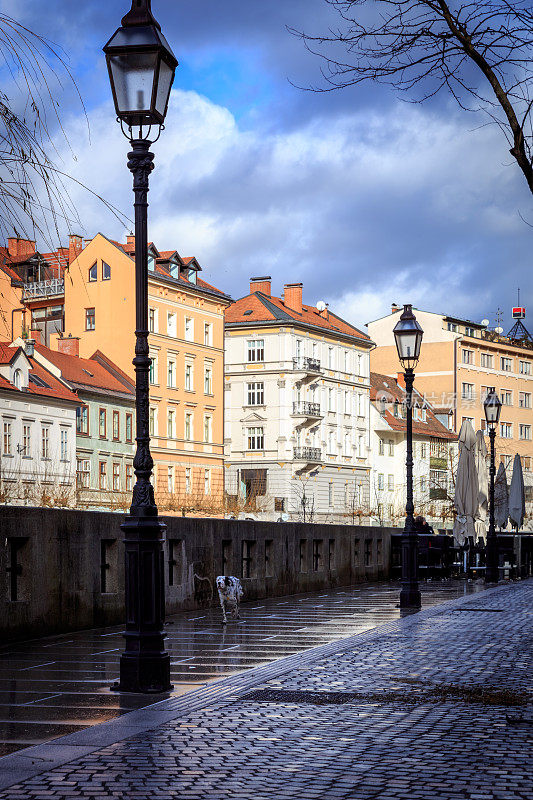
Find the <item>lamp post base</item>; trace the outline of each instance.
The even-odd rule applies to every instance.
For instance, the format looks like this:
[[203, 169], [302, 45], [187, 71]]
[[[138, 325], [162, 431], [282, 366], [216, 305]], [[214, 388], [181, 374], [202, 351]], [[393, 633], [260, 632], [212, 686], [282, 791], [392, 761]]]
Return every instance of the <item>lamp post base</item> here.
[[417, 610], [421, 608], [421, 592], [416, 588], [402, 588], [400, 595], [400, 609], [415, 609]]
[[120, 681], [112, 689], [122, 692], [155, 694], [169, 692], [173, 687], [170, 681], [170, 658], [168, 652], [150, 654], [134, 655], [127, 653], [122, 653], [120, 661]]

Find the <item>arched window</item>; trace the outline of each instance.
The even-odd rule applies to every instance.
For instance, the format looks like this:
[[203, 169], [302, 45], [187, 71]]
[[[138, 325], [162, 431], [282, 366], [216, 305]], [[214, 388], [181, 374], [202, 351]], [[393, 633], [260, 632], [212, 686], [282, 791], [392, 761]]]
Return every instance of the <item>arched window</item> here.
[[97, 279], [97, 264], [96, 262], [90, 267], [89, 272], [89, 281], [96, 281]]
[[20, 369], [16, 369], [14, 372], [13, 378], [13, 382], [16, 388], [20, 389], [22, 385], [22, 372]]

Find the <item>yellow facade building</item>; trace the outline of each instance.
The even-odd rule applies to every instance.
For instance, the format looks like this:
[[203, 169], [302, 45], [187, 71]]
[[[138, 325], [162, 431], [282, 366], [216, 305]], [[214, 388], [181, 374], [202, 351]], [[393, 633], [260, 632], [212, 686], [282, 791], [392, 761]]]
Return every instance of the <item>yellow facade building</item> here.
[[[152, 364], [150, 376], [150, 423], [156, 499], [162, 511], [222, 513], [224, 488], [223, 421], [224, 313], [232, 298], [200, 279], [201, 268], [195, 258], [182, 258], [177, 251], [160, 252], [150, 243], [149, 248], [149, 341]], [[100, 233], [87, 242], [65, 273], [65, 334], [79, 338], [79, 356], [88, 357], [99, 349], [130, 376], [134, 378], [135, 314], [135, 237], [128, 235], [126, 243], [113, 242]]]

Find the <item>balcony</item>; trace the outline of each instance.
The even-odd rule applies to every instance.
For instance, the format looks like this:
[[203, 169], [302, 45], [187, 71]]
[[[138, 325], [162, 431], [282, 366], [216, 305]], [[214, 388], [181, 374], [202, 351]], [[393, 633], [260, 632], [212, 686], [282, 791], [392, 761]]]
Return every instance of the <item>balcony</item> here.
[[430, 470], [439, 470], [446, 471], [448, 466], [447, 459], [446, 457], [430, 455]]
[[311, 357], [293, 357], [293, 370], [300, 371], [308, 372], [309, 373], [320, 374], [321, 370], [321, 365], [319, 360]]
[[29, 301], [64, 296], [64, 279], [52, 279], [33, 283], [28, 283], [24, 285], [22, 301]]
[[319, 403], [304, 401], [293, 401], [293, 410], [292, 415], [297, 416], [317, 418], [321, 418], [322, 416]]
[[294, 460], [305, 461], [309, 463], [321, 463], [322, 459], [321, 450], [320, 448], [310, 447], [295, 447], [293, 452], [294, 454]]

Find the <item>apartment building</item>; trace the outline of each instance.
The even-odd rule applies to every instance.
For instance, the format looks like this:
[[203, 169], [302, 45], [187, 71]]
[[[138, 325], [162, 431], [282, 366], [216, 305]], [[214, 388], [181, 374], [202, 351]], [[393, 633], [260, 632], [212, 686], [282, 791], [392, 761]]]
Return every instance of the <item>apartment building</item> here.
[[[406, 462], [407, 448], [406, 425], [406, 394], [403, 374], [399, 374], [397, 378], [370, 372], [370, 394], [371, 516], [382, 524], [399, 525], [403, 527], [405, 515], [406, 493]], [[413, 490], [415, 514], [423, 516], [436, 528], [453, 528], [453, 517], [454, 476], [457, 466], [457, 436], [438, 420], [432, 408], [420, 393], [415, 391], [413, 407]]]
[[0, 474], [0, 495], [3, 503], [16, 503], [68, 505], [72, 499], [76, 468], [76, 410], [80, 400], [53, 372], [45, 370], [35, 357], [34, 342], [30, 340], [22, 346], [8, 342], [0, 342], [0, 423], [1, 427]]
[[[154, 483], [156, 498], [162, 511], [222, 513], [224, 473], [223, 431], [223, 373], [224, 351], [223, 316], [232, 299], [201, 278], [202, 267], [194, 257], [181, 257], [177, 251], [159, 251], [151, 242], [148, 249], [149, 266], [149, 343], [152, 362], [150, 373], [150, 418], [151, 448], [154, 461]], [[86, 242], [65, 275], [65, 333], [79, 339], [79, 353], [82, 358], [88, 358], [98, 350], [103, 353], [133, 380], [135, 375], [132, 363], [135, 345], [134, 236], [128, 236], [125, 243], [114, 242], [100, 233]]]
[[[489, 330], [485, 324], [416, 309], [415, 314], [424, 331], [420, 360], [416, 370], [415, 387], [425, 396], [440, 420], [456, 433], [465, 419], [470, 420], [475, 430], [486, 428], [483, 402], [488, 388], [495, 387], [502, 401], [502, 408], [496, 440], [497, 459], [510, 466], [516, 452], [520, 455], [528, 484], [533, 480], [533, 346], [526, 341], [521, 342]], [[393, 328], [398, 318], [399, 308], [394, 305], [391, 314], [367, 324], [369, 332], [377, 347], [371, 354], [371, 370], [382, 374], [395, 377], [400, 369], [393, 334]]]
[[302, 283], [286, 284], [281, 298], [272, 295], [270, 277], [251, 279], [249, 294], [233, 303], [226, 311], [225, 419], [226, 490], [235, 504], [234, 515], [248, 516], [260, 513], [263, 518], [311, 521], [340, 521], [369, 507], [369, 352], [374, 345], [368, 336], [336, 315], [321, 301], [314, 307], [303, 303]]

